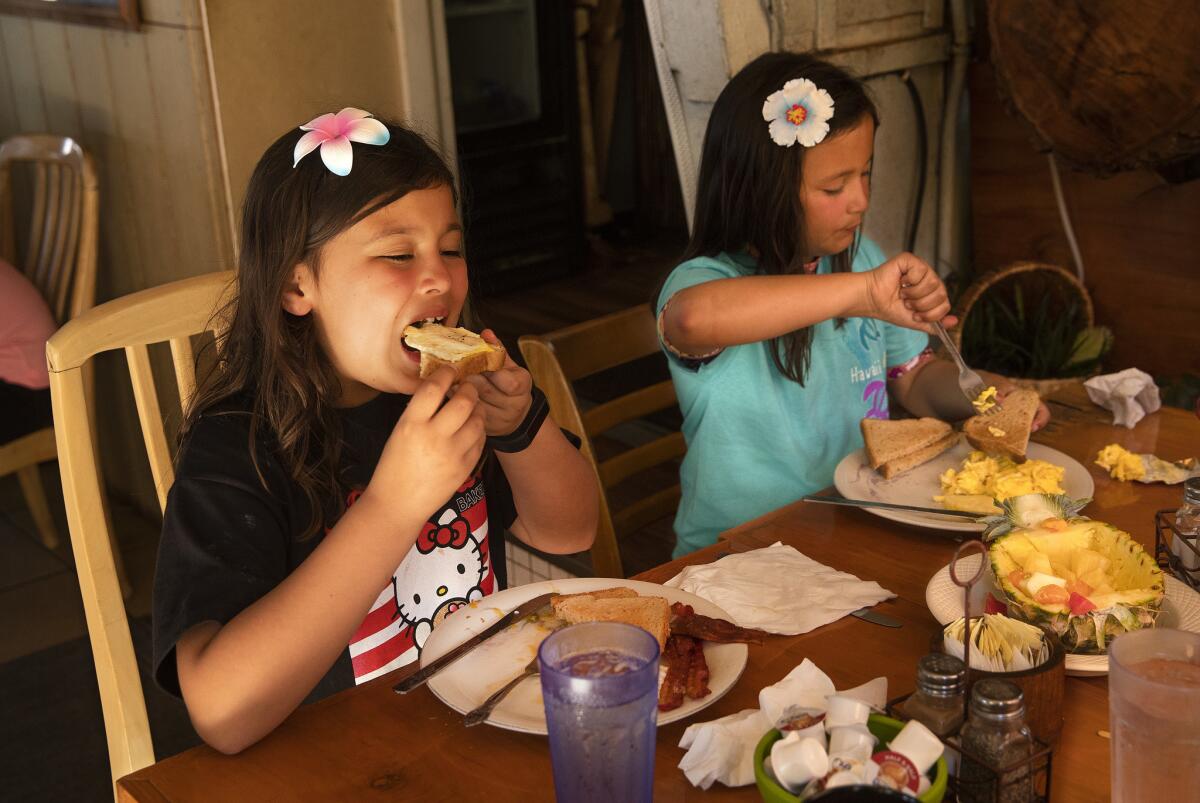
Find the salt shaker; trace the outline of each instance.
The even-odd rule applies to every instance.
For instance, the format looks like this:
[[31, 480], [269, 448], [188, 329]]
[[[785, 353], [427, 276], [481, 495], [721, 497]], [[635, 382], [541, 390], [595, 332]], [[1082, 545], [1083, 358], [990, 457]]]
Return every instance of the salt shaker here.
[[1033, 737], [1024, 720], [1025, 708], [1021, 689], [1010, 681], [988, 678], [975, 683], [971, 694], [969, 715], [959, 734], [963, 753], [959, 782], [958, 799], [964, 803], [1025, 803], [1033, 799], [1033, 787], [1028, 760], [1032, 754]]
[[931, 653], [921, 658], [918, 663], [916, 681], [917, 689], [904, 703], [904, 713], [908, 717], [919, 721], [943, 741], [949, 736], [957, 733], [964, 719], [963, 699], [966, 675], [965, 664], [959, 658], [943, 653]]
[[[1172, 535], [1170, 549], [1183, 569], [1190, 572], [1200, 569], [1200, 534], [1200, 476], [1185, 480], [1182, 505], [1175, 514], [1174, 524], [1176, 532]], [[1185, 539], [1187, 543], [1181, 543]]]

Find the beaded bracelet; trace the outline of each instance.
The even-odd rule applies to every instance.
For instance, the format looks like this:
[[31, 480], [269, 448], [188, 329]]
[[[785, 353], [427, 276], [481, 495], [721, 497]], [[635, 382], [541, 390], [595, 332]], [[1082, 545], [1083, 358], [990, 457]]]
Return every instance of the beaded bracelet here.
[[546, 396], [535, 384], [531, 389], [531, 404], [523, 420], [512, 433], [501, 436], [487, 436], [487, 443], [492, 449], [498, 452], [513, 453], [522, 451], [529, 447], [549, 412], [549, 406]]

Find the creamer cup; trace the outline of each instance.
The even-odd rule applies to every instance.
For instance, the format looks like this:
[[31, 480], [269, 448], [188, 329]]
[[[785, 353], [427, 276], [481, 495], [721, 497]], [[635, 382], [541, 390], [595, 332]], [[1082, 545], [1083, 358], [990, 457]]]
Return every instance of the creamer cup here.
[[771, 748], [771, 768], [777, 780], [791, 791], [798, 790], [814, 778], [823, 776], [829, 769], [829, 760], [823, 742], [810, 738], [787, 738], [777, 741]]
[[829, 732], [829, 743], [828, 752], [831, 757], [842, 757], [856, 759], [865, 763], [874, 752], [876, 739], [864, 725], [846, 725], [832, 728]]
[[839, 695], [834, 695], [827, 698], [828, 708], [824, 722], [827, 730], [831, 730], [836, 727], [855, 725], [866, 725], [870, 714], [870, 705], [856, 698]]
[[944, 744], [923, 723], [911, 719], [890, 743], [889, 748], [905, 756], [911, 761], [922, 776], [930, 769], [944, 751]]

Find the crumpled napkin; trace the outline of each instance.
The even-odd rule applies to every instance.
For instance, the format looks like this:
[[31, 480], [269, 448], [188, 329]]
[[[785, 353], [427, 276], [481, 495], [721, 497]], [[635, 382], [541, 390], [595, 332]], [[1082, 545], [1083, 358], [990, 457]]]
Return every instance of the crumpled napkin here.
[[801, 634], [839, 619], [853, 611], [879, 603], [896, 595], [872, 581], [864, 581], [814, 561], [792, 547], [777, 542], [771, 546], [728, 556], [710, 564], [690, 566], [663, 584], [695, 594], [720, 606], [736, 625], [787, 635]]
[[1131, 368], [1115, 373], [1093, 377], [1083, 383], [1092, 402], [1113, 412], [1113, 424], [1133, 428], [1145, 415], [1157, 411], [1161, 406], [1159, 390], [1150, 374], [1135, 368]]
[[796, 706], [826, 710], [826, 698], [836, 694], [855, 697], [882, 711], [887, 697], [887, 678], [881, 677], [850, 690], [837, 692], [831, 679], [807, 658], [777, 683], [762, 689], [759, 694], [760, 709], [748, 709], [713, 721], [693, 724], [686, 729], [678, 745], [687, 751], [678, 766], [693, 785], [707, 790], [716, 780], [729, 787], [743, 786], [754, 783], [753, 752], [759, 740], [782, 719], [789, 708]]

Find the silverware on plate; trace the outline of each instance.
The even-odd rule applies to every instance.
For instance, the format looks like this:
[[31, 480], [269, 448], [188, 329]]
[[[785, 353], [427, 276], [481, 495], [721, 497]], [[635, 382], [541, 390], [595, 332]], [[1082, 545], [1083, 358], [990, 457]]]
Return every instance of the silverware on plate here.
[[404, 678], [393, 687], [394, 692], [404, 694], [420, 686], [444, 667], [453, 662], [487, 639], [503, 630], [516, 621], [536, 613], [548, 605], [552, 597], [557, 596], [558, 592], [551, 592], [536, 597], [521, 604], [479, 633], [435, 660]]
[[471, 727], [482, 723], [486, 721], [495, 707], [517, 686], [528, 677], [539, 675], [539, 661], [536, 653], [522, 672], [486, 699], [481, 705], [464, 715], [464, 723], [466, 727]]
[[841, 496], [822, 496], [813, 494], [803, 497], [801, 501], [857, 507], [871, 507], [893, 509], [965, 518], [976, 520], [981, 519], [981, 514], [964, 511], [937, 508], [914, 506], [887, 502], [852, 499]]

